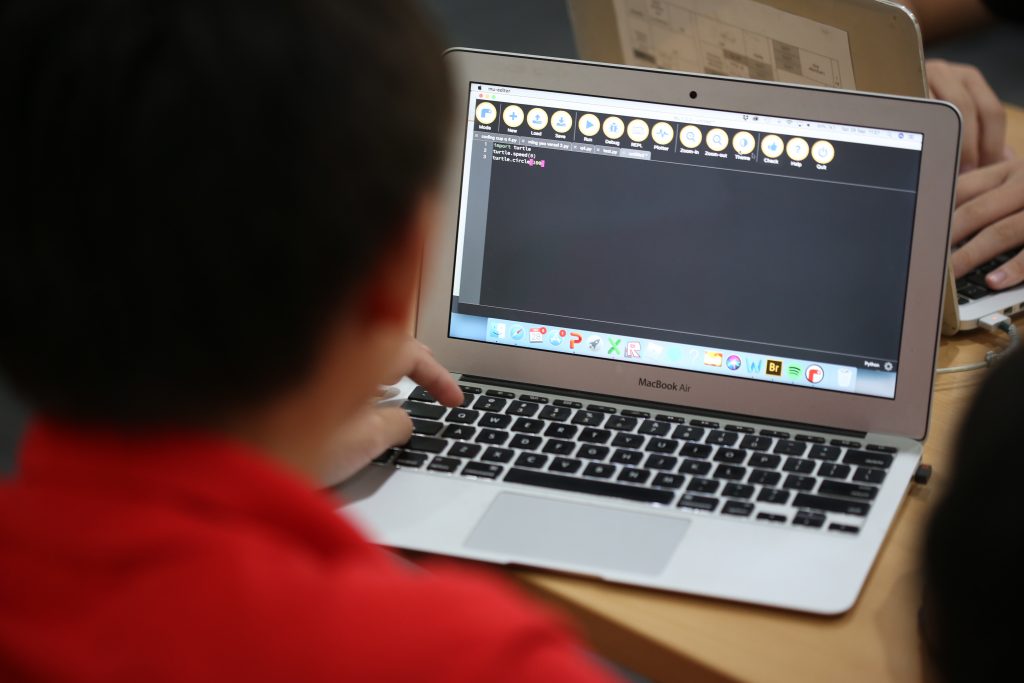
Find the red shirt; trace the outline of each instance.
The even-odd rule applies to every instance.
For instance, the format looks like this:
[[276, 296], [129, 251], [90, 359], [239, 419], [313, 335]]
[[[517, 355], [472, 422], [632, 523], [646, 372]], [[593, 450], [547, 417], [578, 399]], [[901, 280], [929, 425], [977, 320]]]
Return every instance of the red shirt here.
[[450, 566], [420, 569], [367, 542], [336, 510], [336, 503], [242, 444], [204, 436], [128, 437], [35, 423], [26, 435], [17, 479], [0, 487], [0, 681], [227, 683], [265, 681], [305, 683], [350, 681], [455, 682], [610, 681], [557, 620], [524, 600], [508, 586], [482, 574]]

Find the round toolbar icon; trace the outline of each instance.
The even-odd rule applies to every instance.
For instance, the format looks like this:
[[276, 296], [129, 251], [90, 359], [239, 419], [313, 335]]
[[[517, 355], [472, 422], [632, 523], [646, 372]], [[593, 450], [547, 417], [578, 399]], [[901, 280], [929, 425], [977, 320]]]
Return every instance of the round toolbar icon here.
[[811, 154], [814, 160], [819, 164], [825, 165], [833, 161], [835, 154], [835, 150], [833, 145], [827, 141], [820, 140], [815, 143], [811, 149]]
[[707, 146], [712, 150], [716, 152], [720, 152], [726, 149], [729, 143], [729, 136], [725, 131], [719, 128], [712, 128], [707, 135]]
[[680, 143], [685, 147], [689, 149], [693, 149], [701, 145], [703, 137], [701, 129], [693, 125], [687, 125], [682, 128], [680, 132]]
[[754, 137], [751, 133], [743, 131], [736, 134], [733, 139], [733, 147], [736, 152], [741, 155], [748, 155], [752, 153], [757, 145]]
[[475, 113], [477, 121], [483, 125], [489, 125], [493, 123], [497, 117], [497, 108], [492, 102], [482, 102], [477, 105]]
[[781, 138], [776, 135], [768, 135], [762, 139], [761, 146], [761, 150], [764, 156], [774, 159], [777, 158], [783, 154], [785, 146]]
[[542, 130], [547, 126], [548, 120], [548, 114], [544, 109], [538, 108], [532, 108], [527, 115], [527, 122], [531, 129], [538, 131]]
[[503, 112], [503, 120], [506, 126], [510, 128], [516, 128], [520, 127], [525, 117], [524, 118], [523, 110], [517, 105], [508, 105]]
[[786, 145], [786, 152], [790, 159], [796, 162], [801, 162], [809, 155], [810, 148], [807, 142], [803, 138], [795, 137], [789, 140]]
[[665, 122], [658, 122], [652, 127], [651, 134], [655, 143], [664, 146], [670, 144], [674, 135], [674, 130], [672, 126]]
[[625, 131], [625, 127], [623, 121], [618, 117], [614, 116], [610, 116], [603, 121], [602, 129], [605, 135], [608, 139], [615, 140], [619, 139]]
[[648, 124], [644, 121], [639, 119], [634, 119], [629, 122], [627, 129], [627, 134], [633, 142], [641, 143], [648, 138], [650, 131]]
[[595, 136], [600, 128], [600, 121], [597, 116], [588, 113], [583, 115], [579, 119], [579, 130], [584, 136], [591, 137]]
[[572, 116], [562, 109], [554, 113], [551, 118], [551, 127], [558, 133], [564, 134], [568, 132], [571, 128], [573, 124]]

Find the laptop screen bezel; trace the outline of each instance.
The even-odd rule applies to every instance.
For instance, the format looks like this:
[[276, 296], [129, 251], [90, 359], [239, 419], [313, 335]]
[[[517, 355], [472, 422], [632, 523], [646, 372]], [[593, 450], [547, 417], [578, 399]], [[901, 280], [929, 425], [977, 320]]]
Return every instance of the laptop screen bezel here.
[[[415, 335], [453, 372], [524, 383], [730, 413], [770, 420], [804, 423], [848, 431], [883, 433], [923, 439], [927, 431], [948, 255], [949, 230], [959, 152], [960, 114], [947, 103], [763, 82], [453, 48], [445, 57], [452, 74], [458, 120], [442, 185], [440, 227], [425, 252]], [[534, 350], [449, 338], [449, 324], [459, 211], [464, 171], [465, 129], [470, 84], [479, 82], [688, 106], [697, 103], [704, 108], [841, 122], [867, 127], [920, 131], [924, 137], [895, 397], [891, 399], [827, 391], [665, 368], [654, 368], [591, 357], [538, 353]], [[672, 392], [646, 386], [639, 380], [654, 377], [689, 389]]]

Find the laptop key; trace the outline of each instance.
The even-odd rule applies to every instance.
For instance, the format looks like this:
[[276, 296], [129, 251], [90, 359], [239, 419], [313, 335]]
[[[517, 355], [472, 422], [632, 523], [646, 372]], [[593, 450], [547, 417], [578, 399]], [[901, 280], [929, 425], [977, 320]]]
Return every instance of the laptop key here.
[[422, 386], [418, 386], [409, 394], [409, 400], [431, 403], [437, 403], [436, 399], [424, 388]]
[[580, 449], [576, 452], [576, 457], [593, 460], [604, 460], [607, 456], [610, 450], [609, 447], [597, 445], [581, 445]]
[[794, 489], [802, 491], [809, 491], [813, 489], [817, 481], [815, 478], [796, 474], [790, 474], [785, 480], [782, 487], [789, 489]]
[[647, 468], [659, 470], [673, 471], [679, 466], [679, 459], [674, 456], [653, 454], [648, 457], [644, 465]]
[[654, 420], [645, 420], [640, 426], [638, 430], [639, 434], [655, 436], [665, 436], [670, 430], [670, 424], [666, 422], [661, 422]]
[[446, 419], [449, 422], [453, 422], [463, 424], [471, 424], [476, 421], [480, 414], [479, 412], [473, 410], [462, 408], [457, 408], [450, 411]]
[[545, 425], [543, 421], [535, 419], [525, 418], [520, 418], [515, 421], [511, 427], [511, 431], [533, 434], [539, 433]]
[[452, 445], [447, 454], [458, 457], [470, 459], [474, 458], [480, 453], [482, 446], [478, 444], [459, 442]]
[[795, 436], [795, 440], [809, 443], [820, 444], [825, 444], [825, 438], [820, 436], [799, 434]]
[[503, 481], [508, 482], [603, 496], [619, 498], [638, 502], [655, 503], [666, 505], [671, 503], [675, 492], [630, 485], [614, 482], [560, 475], [552, 473], [514, 467], [508, 471]]
[[560, 423], [553, 423], [548, 426], [544, 433], [547, 436], [562, 439], [570, 439], [575, 436], [579, 429], [577, 426]]
[[472, 438], [476, 432], [476, 428], [464, 425], [456, 424], [449, 424], [442, 433], [442, 437], [461, 440], [467, 440]]
[[532, 450], [538, 448], [542, 442], [542, 438], [538, 436], [534, 436], [522, 434], [514, 434], [508, 445], [509, 447], [524, 450]]
[[777, 454], [793, 456], [802, 456], [807, 449], [807, 445], [804, 443], [790, 440], [780, 439], [773, 450], [773, 453]]
[[709, 512], [713, 512], [717, 507], [719, 501], [714, 498], [688, 493], [684, 493], [680, 498], [677, 507]]
[[505, 443], [508, 439], [510, 435], [508, 432], [489, 429], [485, 429], [477, 436], [476, 441], [480, 443], [500, 445]]
[[572, 412], [569, 408], [551, 405], [546, 405], [541, 411], [539, 417], [545, 419], [561, 422], [569, 418]]
[[645, 484], [651, 477], [651, 471], [643, 469], [630, 467], [624, 467], [620, 472], [617, 480], [635, 484]]
[[730, 500], [725, 502], [722, 510], [722, 514], [747, 517], [751, 515], [754, 510], [754, 506], [752, 503]]
[[777, 472], [761, 469], [755, 469], [751, 471], [747, 481], [752, 484], [757, 484], [772, 487], [777, 486], [781, 478], [781, 474]]
[[489, 447], [483, 454], [480, 459], [483, 461], [501, 463], [507, 463], [511, 461], [514, 455], [514, 451], [507, 448]]
[[705, 433], [705, 429], [693, 426], [686, 426], [680, 425], [672, 432], [672, 438], [685, 441], [700, 441], [703, 437]]
[[638, 434], [632, 434], [620, 432], [616, 434], [612, 441], [612, 445], [627, 448], [637, 448], [641, 447], [644, 441], [644, 437]]
[[720, 487], [720, 483], [719, 481], [695, 477], [691, 479], [691, 480], [687, 490], [699, 493], [715, 493]]
[[754, 429], [750, 427], [728, 424], [725, 426], [725, 430], [735, 432], [746, 434], [753, 434]]
[[504, 469], [499, 465], [474, 461], [471, 461], [466, 463], [461, 472], [462, 475], [490, 479], [495, 479], [503, 473]]
[[690, 423], [695, 426], [704, 428], [715, 429], [719, 429], [719, 423], [712, 421], [703, 420], [697, 419], [693, 419]]
[[675, 440], [659, 438], [654, 437], [650, 439], [646, 447], [647, 450], [653, 453], [668, 454], [674, 454], [679, 448], [679, 442]]
[[848, 450], [843, 459], [843, 463], [859, 466], [873, 467], [886, 469], [892, 464], [893, 458], [891, 454], [854, 450]]
[[436, 471], [440, 472], [453, 473], [458, 469], [461, 461], [451, 458], [440, 456], [436, 456], [430, 463], [427, 469], [431, 471]]
[[894, 454], [899, 450], [895, 447], [871, 444], [866, 445], [866, 450], [878, 452]]
[[841, 496], [863, 500], [874, 500], [878, 493], [878, 488], [873, 486], [859, 483], [849, 483], [830, 480], [827, 480], [822, 482], [818, 490], [819, 494]]
[[512, 420], [511, 416], [503, 414], [495, 414], [487, 413], [482, 416], [478, 423], [479, 426], [494, 429], [506, 429]]
[[700, 444], [689, 442], [683, 445], [680, 454], [686, 456], [694, 458], [706, 458], [710, 456], [713, 450], [712, 446], [705, 444]]
[[718, 430], [714, 430], [709, 433], [705, 442], [711, 444], [725, 446], [732, 446], [737, 442], [739, 434]]
[[401, 467], [416, 468], [422, 467], [426, 462], [429, 456], [425, 453], [409, 452], [404, 452], [395, 458], [394, 464]]
[[761, 512], [756, 515], [756, 519], [772, 522], [779, 523], [785, 523], [788, 519], [783, 515]]
[[581, 402], [562, 399], [557, 399], [553, 401], [553, 405], [574, 409], [582, 409], [583, 405]]
[[781, 461], [781, 456], [764, 453], [755, 453], [751, 455], [748, 465], [759, 468], [768, 469], [777, 469]]
[[422, 402], [406, 401], [401, 406], [412, 418], [423, 418], [436, 420], [442, 417], [447, 410], [444, 406]]
[[405, 447], [411, 450], [422, 451], [433, 453], [440, 453], [449, 444], [446, 440], [427, 436], [413, 435]]
[[698, 476], [706, 476], [710, 471], [712, 466], [710, 462], [688, 459], [684, 458], [678, 472]]
[[614, 414], [618, 412], [614, 407], [606, 406], [595, 404], [588, 404], [586, 410], [601, 413], [610, 414]]
[[860, 449], [862, 446], [861, 442], [848, 440], [838, 439], [832, 439], [829, 443], [833, 446], [845, 447], [846, 448]]
[[588, 476], [605, 479], [610, 478], [615, 471], [615, 467], [609, 464], [597, 463], [588, 463], [584, 469], [583, 474]]
[[555, 439], [549, 439], [543, 448], [543, 452], [551, 454], [567, 456], [572, 454], [575, 449], [577, 444], [571, 441]]
[[579, 435], [578, 440], [590, 443], [604, 443], [608, 441], [612, 433], [604, 429], [586, 428]]
[[737, 481], [741, 481], [746, 477], [747, 469], [743, 467], [724, 464], [719, 464], [713, 475], [716, 478]]
[[731, 464], [742, 464], [747, 456], [746, 450], [724, 447], [720, 447], [715, 454], [714, 460], [720, 462]]
[[785, 439], [789, 439], [791, 435], [787, 432], [770, 429], [761, 429], [759, 433], [760, 435], [774, 438]]
[[682, 475], [663, 472], [656, 473], [656, 475], [651, 485], [664, 488], [677, 489], [681, 488], [684, 483], [686, 478]]
[[541, 404], [547, 404], [550, 400], [548, 398], [536, 395], [526, 394], [521, 394], [518, 399], [521, 401], [536, 403]]
[[417, 418], [412, 418], [413, 428], [413, 433], [434, 436], [444, 427], [443, 423]]
[[598, 412], [594, 411], [579, 410], [572, 419], [572, 423], [583, 426], [593, 426], [595, 427], [601, 425], [606, 416]]
[[885, 470], [866, 467], [858, 467], [854, 473], [853, 480], [858, 482], [876, 484], [883, 484], [886, 474]]
[[776, 504], [786, 504], [790, 498], [791, 494], [787, 491], [773, 488], [762, 488], [758, 496], [757, 500], [761, 502]]
[[610, 417], [605, 425], [605, 428], [621, 431], [631, 431], [637, 427], [638, 419], [634, 417], [628, 417], [620, 415], [616, 416]]
[[380, 465], [386, 465], [391, 463], [394, 458], [402, 454], [403, 450], [400, 448], [394, 447], [389, 449], [382, 454], [373, 459], [372, 463]]
[[460, 388], [464, 394], [481, 394], [483, 389], [470, 385], [460, 384]]
[[633, 409], [623, 409], [621, 412], [622, 415], [629, 417], [644, 419], [650, 418], [650, 413], [646, 411], [642, 411]]
[[611, 457], [611, 462], [614, 463], [628, 465], [639, 465], [642, 461], [644, 455], [640, 452], [622, 449], [617, 449]]
[[851, 468], [847, 465], [826, 462], [822, 462], [817, 472], [818, 476], [836, 479], [845, 480], [849, 475]]
[[515, 467], [524, 467], [536, 469], [542, 468], [547, 462], [549, 458], [547, 456], [535, 453], [522, 453], [517, 459], [515, 463]]
[[658, 414], [654, 419], [658, 421], [679, 424], [685, 423], [685, 418], [676, 415]]
[[866, 516], [870, 509], [870, 504], [863, 502], [847, 500], [803, 493], [798, 493], [793, 500], [793, 507], [808, 508], [822, 511], [839, 513], [860, 516]]
[[509, 405], [505, 412], [509, 415], [521, 417], [532, 417], [538, 411], [540, 406], [534, 403], [519, 401], [512, 401]]
[[755, 487], [748, 484], [728, 483], [724, 488], [722, 492], [722, 496], [730, 498], [749, 499], [754, 495]]
[[748, 435], [741, 442], [740, 447], [747, 449], [761, 451], [765, 450], [771, 446], [771, 437]]
[[473, 409], [491, 412], [497, 412], [505, 408], [508, 402], [507, 399], [494, 397], [495, 396], [480, 396], [473, 405]]
[[808, 457], [821, 460], [830, 461], [836, 461], [841, 453], [841, 448], [836, 446], [814, 445], [810, 450]]
[[795, 525], [819, 528], [823, 525], [826, 519], [825, 515], [820, 513], [812, 512], [802, 510], [797, 512], [793, 519], [792, 523]]
[[830, 523], [828, 527], [829, 531], [837, 531], [837, 532], [854, 534], [859, 533], [860, 529], [859, 527], [855, 526], [839, 524], [840, 523]]
[[550, 471], [571, 474], [577, 472], [583, 465], [582, 461], [573, 458], [555, 457], [552, 461], [552, 463], [549, 468]]
[[795, 457], [788, 457], [783, 467], [783, 471], [801, 474], [809, 474], [813, 473], [816, 467], [816, 463], [811, 460]]
[[511, 399], [515, 399], [515, 394], [512, 392], [494, 389], [489, 389], [484, 392], [486, 396], [502, 398]]

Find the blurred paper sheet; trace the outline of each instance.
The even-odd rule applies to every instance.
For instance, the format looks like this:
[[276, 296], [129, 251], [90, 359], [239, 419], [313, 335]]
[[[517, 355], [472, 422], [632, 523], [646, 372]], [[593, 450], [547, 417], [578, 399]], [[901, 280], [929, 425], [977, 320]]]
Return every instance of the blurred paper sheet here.
[[629, 64], [703, 73], [851, 89], [855, 89], [852, 61], [847, 33], [834, 27], [786, 12], [753, 0], [613, 0], [625, 61]]

